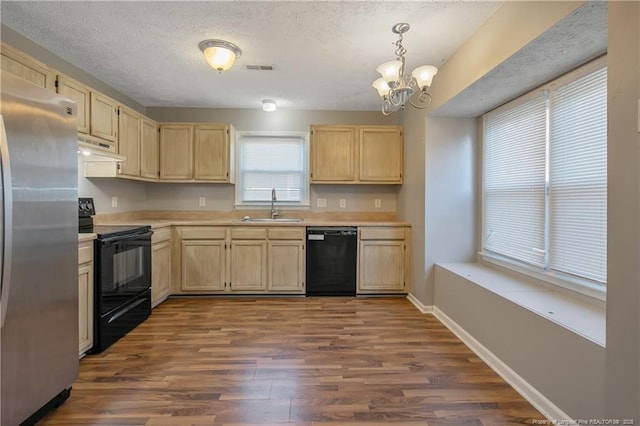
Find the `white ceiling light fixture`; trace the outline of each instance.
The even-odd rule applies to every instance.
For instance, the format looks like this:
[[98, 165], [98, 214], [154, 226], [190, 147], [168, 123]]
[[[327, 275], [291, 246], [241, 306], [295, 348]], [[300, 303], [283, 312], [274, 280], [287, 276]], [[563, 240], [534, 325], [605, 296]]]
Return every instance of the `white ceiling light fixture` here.
[[211, 39], [209, 40], [205, 40], [199, 43], [199, 47], [209, 65], [220, 73], [229, 69], [233, 66], [236, 59], [241, 56], [241, 49], [234, 44], [223, 40]]
[[272, 112], [276, 110], [277, 106], [275, 101], [271, 99], [266, 99], [262, 101], [262, 107], [263, 111], [270, 112]]
[[[413, 70], [410, 76], [405, 76], [405, 55], [407, 51], [402, 45], [403, 34], [411, 28], [408, 23], [398, 23], [392, 27], [392, 32], [399, 35], [399, 39], [395, 42], [396, 48], [395, 52], [397, 59], [387, 62], [379, 66], [376, 70], [382, 77], [374, 81], [372, 85], [383, 99], [382, 111], [383, 115], [389, 115], [405, 107], [407, 102], [417, 108], [425, 108], [430, 104], [432, 99], [428, 91], [431, 85], [432, 81], [438, 70], [435, 66], [427, 65], [421, 66]], [[412, 96], [416, 91], [420, 92], [413, 100]]]

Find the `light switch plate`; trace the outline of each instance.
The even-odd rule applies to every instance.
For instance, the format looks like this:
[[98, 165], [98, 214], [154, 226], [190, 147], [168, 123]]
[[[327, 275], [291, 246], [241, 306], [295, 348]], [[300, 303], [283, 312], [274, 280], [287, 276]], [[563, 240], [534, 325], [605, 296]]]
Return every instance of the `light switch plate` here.
[[206, 206], [206, 198], [204, 197], [199, 197], [199, 206], [204, 207], [202, 206]]
[[381, 200], [380, 198], [376, 198], [374, 202], [375, 209], [376, 208], [381, 208]]
[[117, 208], [118, 206], [118, 197], [116, 196], [112, 196], [112, 208]]
[[317, 207], [320, 208], [326, 208], [327, 204], [327, 202], [326, 198], [317, 198]]

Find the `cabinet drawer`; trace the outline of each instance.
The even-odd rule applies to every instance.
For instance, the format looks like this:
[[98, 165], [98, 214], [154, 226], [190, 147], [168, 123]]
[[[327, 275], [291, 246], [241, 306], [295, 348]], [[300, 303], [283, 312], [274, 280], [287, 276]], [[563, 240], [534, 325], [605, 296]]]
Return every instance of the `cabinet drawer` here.
[[251, 240], [262, 239], [267, 239], [267, 230], [264, 228], [232, 228], [231, 231], [231, 240], [238, 239], [247, 239]]
[[187, 228], [183, 228], [180, 230], [180, 234], [183, 239], [188, 239], [197, 240], [199, 239], [208, 240], [225, 239], [226, 233], [226, 229], [222, 227], [189, 227]]
[[405, 240], [405, 232], [404, 228], [360, 228], [360, 240]]
[[171, 228], [169, 227], [164, 227], [166, 228], [161, 228], [153, 230], [152, 241], [153, 244], [160, 242], [168, 240], [170, 240], [171, 236]]
[[89, 242], [91, 243], [83, 243], [85, 244], [79, 246], [78, 253], [78, 264], [81, 264], [91, 262], [93, 258], [93, 242]]
[[269, 228], [268, 233], [269, 239], [274, 240], [304, 240], [305, 232], [304, 228]]

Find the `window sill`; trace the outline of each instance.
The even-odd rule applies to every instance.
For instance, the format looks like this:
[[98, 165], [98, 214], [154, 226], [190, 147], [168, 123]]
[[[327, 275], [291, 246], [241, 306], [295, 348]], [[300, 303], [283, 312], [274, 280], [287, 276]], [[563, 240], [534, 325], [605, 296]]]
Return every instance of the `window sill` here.
[[447, 263], [438, 265], [497, 295], [569, 330], [605, 348], [606, 336], [606, 315], [604, 303], [583, 296], [558, 289], [549, 288], [548, 284], [542, 284], [531, 278], [517, 275], [513, 272], [506, 272], [487, 265], [476, 263]]

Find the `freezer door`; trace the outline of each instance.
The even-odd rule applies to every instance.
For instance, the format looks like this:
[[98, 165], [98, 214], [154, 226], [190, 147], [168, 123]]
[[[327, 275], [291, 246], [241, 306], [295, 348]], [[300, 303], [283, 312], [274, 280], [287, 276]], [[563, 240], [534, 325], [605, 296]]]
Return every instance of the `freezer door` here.
[[[0, 330], [1, 346], [1, 426], [13, 426], [21, 423], [66, 388], [70, 387], [78, 373], [78, 364], [77, 187], [77, 145], [75, 103], [5, 73], [0, 73], [1, 93], [0, 106], [6, 132], [7, 156], [2, 158], [10, 163], [11, 178], [3, 181], [4, 203], [14, 220], [7, 230], [3, 224], [5, 265], [10, 254], [10, 285], [3, 298], [6, 304], [3, 308], [4, 324]], [[6, 204], [8, 193], [12, 199], [11, 207]], [[12, 233], [12, 239], [6, 240], [7, 233]], [[7, 289], [5, 280], [3, 290]]]

